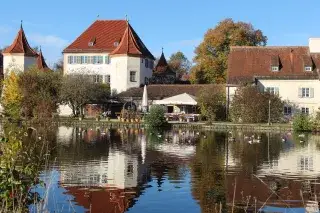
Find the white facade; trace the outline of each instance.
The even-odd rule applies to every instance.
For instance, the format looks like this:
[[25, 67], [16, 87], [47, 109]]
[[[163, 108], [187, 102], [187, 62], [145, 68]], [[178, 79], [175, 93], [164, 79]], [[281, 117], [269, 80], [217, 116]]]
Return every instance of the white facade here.
[[8, 54], [3, 54], [3, 67], [4, 73], [9, 72], [7, 71], [14, 70], [23, 71], [36, 64], [36, 57], [28, 57], [23, 54], [23, 53], [10, 54], [6, 53]]
[[[304, 80], [289, 80], [267, 79], [259, 79], [257, 85], [260, 91], [272, 90], [270, 91], [278, 94], [281, 99], [286, 102], [285, 107], [289, 107], [291, 113], [286, 113], [289, 111], [284, 112], [287, 116], [291, 116], [295, 113], [299, 113], [302, 112], [306, 113], [310, 115], [315, 115], [319, 109], [320, 105], [320, 81], [316, 79]], [[229, 88], [229, 101], [231, 105], [231, 103], [234, 96], [238, 87], [233, 86]], [[228, 93], [228, 87], [227, 89], [227, 95]]]
[[[130, 88], [135, 87], [139, 87], [140, 85], [145, 83], [145, 77], [151, 78], [152, 72], [153, 67], [148, 64], [146, 68], [145, 59], [138, 57], [130, 57], [126, 55], [115, 56], [109, 57], [108, 53], [64, 53], [64, 74], [67, 75], [79, 73], [84, 74], [93, 75], [97, 75], [102, 78], [101, 82], [108, 83], [108, 79], [110, 79], [110, 83], [111, 91], [115, 91], [118, 93], [125, 91]], [[70, 64], [70, 56], [74, 58], [78, 56], [83, 57], [101, 57], [103, 60], [99, 63], [83, 63], [82, 61], [78, 61], [74, 60]], [[133, 71], [135, 75], [133, 78]]]

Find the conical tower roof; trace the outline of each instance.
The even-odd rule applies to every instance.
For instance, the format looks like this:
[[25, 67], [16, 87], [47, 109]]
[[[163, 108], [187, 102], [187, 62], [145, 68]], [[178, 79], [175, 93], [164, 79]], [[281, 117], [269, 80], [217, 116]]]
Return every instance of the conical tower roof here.
[[42, 53], [42, 51], [40, 47], [40, 51], [37, 58], [36, 63], [38, 69], [41, 70], [46, 71], [50, 71], [50, 69], [46, 63]]
[[22, 25], [22, 23], [19, 31], [13, 43], [7, 48], [2, 52], [5, 54], [16, 54], [18, 53], [23, 54], [26, 56], [35, 57], [38, 55], [35, 50], [32, 49], [29, 44], [26, 37], [23, 29]]
[[175, 74], [175, 73], [170, 67], [168, 64], [163, 52], [163, 50], [160, 58], [155, 68], [154, 69], [154, 73], [157, 74], [164, 74], [162, 75], [171, 74]]
[[112, 51], [110, 55], [121, 55], [126, 54], [124, 55], [139, 56], [143, 56], [154, 60], [155, 59], [154, 57], [145, 46], [139, 37], [129, 23], [127, 21], [127, 27], [122, 38], [120, 43], [117, 48], [113, 51]]

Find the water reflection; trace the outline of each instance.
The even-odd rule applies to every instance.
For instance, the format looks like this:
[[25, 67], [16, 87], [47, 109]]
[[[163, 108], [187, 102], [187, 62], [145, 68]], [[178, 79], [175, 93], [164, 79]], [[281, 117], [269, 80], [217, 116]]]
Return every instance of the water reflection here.
[[58, 208], [62, 212], [125, 212], [129, 210], [133, 212], [205, 212], [244, 212], [285, 212], [289, 207], [291, 211], [316, 212], [319, 187], [320, 168], [317, 167], [320, 157], [320, 136], [312, 135], [301, 137], [289, 133], [275, 134], [267, 133], [217, 132], [173, 131], [157, 133], [136, 129], [115, 129], [58, 127], [55, 147], [51, 170], [42, 175], [49, 186], [49, 190], [46, 209], [52, 212]]

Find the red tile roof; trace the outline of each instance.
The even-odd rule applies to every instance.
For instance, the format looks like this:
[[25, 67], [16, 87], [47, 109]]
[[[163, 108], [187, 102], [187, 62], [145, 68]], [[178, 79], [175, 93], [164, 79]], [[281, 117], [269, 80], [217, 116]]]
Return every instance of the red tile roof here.
[[36, 61], [37, 67], [39, 70], [48, 71], [50, 71], [50, 69], [46, 63], [42, 53], [42, 52], [41, 48], [40, 51]]
[[[246, 47], [240, 46], [238, 47], [231, 47], [228, 60], [227, 81], [228, 84], [237, 84], [250, 81], [253, 81], [254, 77], [266, 78], [295, 79], [318, 79], [318, 68], [320, 68], [320, 54], [309, 54], [309, 48], [304, 46], [296, 47]], [[308, 73], [304, 70], [304, 66], [309, 66], [312, 65], [313, 71]], [[279, 72], [271, 72], [271, 66], [279, 66]]]
[[23, 29], [22, 24], [20, 28], [20, 29], [13, 43], [7, 48], [2, 52], [6, 54], [21, 53], [25, 55], [25, 56], [36, 57], [37, 55], [36, 51], [31, 48], [28, 42]]
[[154, 69], [154, 74], [157, 75], [164, 75], [168, 74], [175, 75], [176, 73], [172, 70], [168, 64], [163, 52], [162, 52], [161, 56], [155, 68]]
[[[123, 20], [97, 20], [86, 30], [72, 43], [68, 47], [64, 49], [63, 53], [92, 52], [113, 52], [113, 54], [123, 54], [142, 55], [149, 58], [154, 59], [153, 55], [149, 51], [131, 26], [127, 21]], [[89, 42], [93, 42], [93, 46], [89, 46]], [[118, 42], [118, 46], [114, 45]]]
[[[190, 85], [184, 84], [186, 85], [180, 84], [156, 84], [152, 85], [148, 85], [147, 88], [148, 97], [150, 100], [154, 100], [161, 99], [181, 94], [186, 93], [190, 95], [197, 96], [198, 96], [200, 91], [205, 90], [210, 91], [223, 88], [224, 86], [225, 85], [201, 84], [188, 84]], [[143, 94], [144, 87], [139, 87], [141, 88], [131, 88], [126, 91], [122, 92], [118, 94], [118, 97], [123, 98], [134, 98], [138, 99], [142, 98]]]
[[121, 55], [123, 54], [135, 56], [142, 56], [147, 57], [154, 60], [155, 59], [154, 57], [145, 46], [139, 37], [129, 23], [127, 21], [127, 27], [124, 33], [120, 43], [116, 49], [109, 54], [112, 55]]

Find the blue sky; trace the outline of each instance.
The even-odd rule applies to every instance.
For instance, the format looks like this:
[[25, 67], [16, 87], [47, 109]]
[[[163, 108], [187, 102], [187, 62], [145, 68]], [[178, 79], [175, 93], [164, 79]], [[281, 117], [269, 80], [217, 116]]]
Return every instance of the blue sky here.
[[22, 20], [27, 37], [32, 46], [37, 46], [41, 45], [47, 61], [51, 65], [61, 57], [61, 51], [91, 24], [99, 14], [99, 19], [124, 19], [127, 14], [131, 24], [147, 46], [155, 56], [159, 56], [162, 46], [167, 57], [172, 53], [179, 50], [184, 52], [191, 60], [194, 55], [194, 49], [201, 41], [205, 32], [216, 25], [219, 21], [225, 18], [232, 18], [236, 21], [251, 22], [255, 28], [261, 29], [268, 38], [268, 45], [308, 45], [308, 37], [320, 37], [320, 20], [319, 16], [320, 6], [320, 0], [270, 0], [266, 1], [246, 0], [160, 0], [123, 0], [119, 1], [103, 0], [86, 1], [64, 0], [17, 0], [1, 2], [0, 23], [0, 47], [11, 44], [19, 28], [20, 20]]

